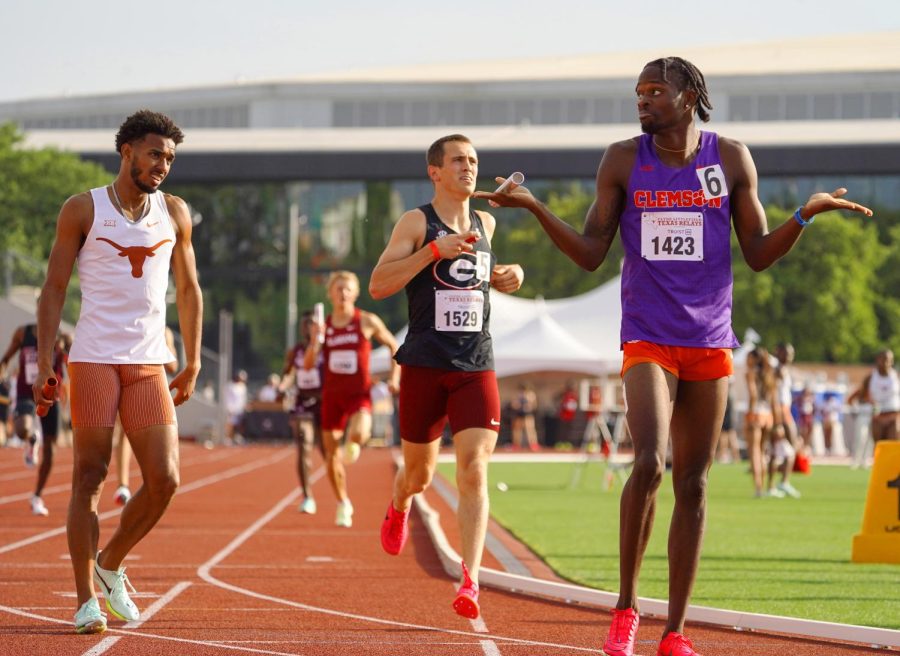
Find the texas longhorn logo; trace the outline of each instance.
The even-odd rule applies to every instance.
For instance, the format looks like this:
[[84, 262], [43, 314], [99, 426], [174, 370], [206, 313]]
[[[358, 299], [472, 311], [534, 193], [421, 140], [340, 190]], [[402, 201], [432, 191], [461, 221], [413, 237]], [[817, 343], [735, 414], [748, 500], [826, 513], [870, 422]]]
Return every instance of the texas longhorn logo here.
[[123, 247], [111, 240], [103, 237], [98, 237], [97, 240], [107, 242], [117, 249], [120, 257], [127, 257], [131, 266], [131, 274], [134, 278], [138, 278], [142, 277], [144, 263], [147, 257], [153, 257], [157, 249], [164, 244], [172, 240], [167, 239], [162, 241], [151, 247], [141, 246], [135, 246]]

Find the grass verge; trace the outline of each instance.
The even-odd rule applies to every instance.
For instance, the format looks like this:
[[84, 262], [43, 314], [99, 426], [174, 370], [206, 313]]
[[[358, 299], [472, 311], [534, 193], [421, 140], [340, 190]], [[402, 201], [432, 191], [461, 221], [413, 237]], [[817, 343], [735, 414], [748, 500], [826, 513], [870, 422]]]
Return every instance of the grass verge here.
[[[869, 472], [834, 466], [816, 466], [810, 476], [795, 476], [792, 481], [804, 496], [800, 499], [754, 499], [746, 464], [716, 465], [711, 470], [706, 535], [692, 603], [712, 607], [895, 629], [900, 628], [900, 566], [850, 563], [851, 537], [860, 530]], [[611, 592], [618, 589], [618, 552], [619, 500], [622, 484], [617, 478], [611, 491], [603, 491], [604, 463], [592, 462], [585, 466], [579, 484], [570, 488], [574, 463], [511, 463], [495, 462], [490, 465], [491, 514], [566, 580]], [[655, 526], [642, 566], [639, 595], [664, 600], [668, 595], [667, 533], [673, 506], [671, 476], [667, 474], [659, 492]], [[454, 465], [442, 464], [438, 467], [448, 480], [454, 481]], [[497, 482], [506, 483], [507, 492], [498, 491]]]

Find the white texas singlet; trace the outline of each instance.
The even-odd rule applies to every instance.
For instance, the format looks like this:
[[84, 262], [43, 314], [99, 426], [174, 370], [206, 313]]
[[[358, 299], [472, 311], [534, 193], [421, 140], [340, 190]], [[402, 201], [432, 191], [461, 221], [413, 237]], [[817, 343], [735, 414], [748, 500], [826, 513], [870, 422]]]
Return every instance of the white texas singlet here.
[[165, 342], [166, 293], [168, 286], [170, 260], [176, 237], [162, 192], [149, 194], [150, 209], [141, 219], [132, 222], [119, 213], [110, 200], [107, 186], [91, 190], [94, 209], [92, 226], [78, 254], [78, 267], [82, 297], [81, 309], [70, 354], [69, 361], [117, 364], [163, 364], [176, 359]]

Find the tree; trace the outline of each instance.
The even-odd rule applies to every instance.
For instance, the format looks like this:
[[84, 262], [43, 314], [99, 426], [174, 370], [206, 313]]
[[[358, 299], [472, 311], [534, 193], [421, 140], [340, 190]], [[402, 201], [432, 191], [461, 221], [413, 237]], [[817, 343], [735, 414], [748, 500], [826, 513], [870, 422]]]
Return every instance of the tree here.
[[[498, 227], [495, 236], [493, 246], [503, 262], [513, 262], [521, 264], [525, 271], [525, 280], [518, 295], [530, 298], [540, 295], [548, 299], [563, 298], [586, 292], [618, 275], [624, 254], [620, 239], [615, 239], [604, 262], [596, 272], [587, 272], [580, 268], [554, 245], [536, 219], [528, 212], [513, 210], [497, 210]], [[553, 185], [541, 195], [546, 197], [546, 206], [580, 233], [587, 212], [594, 199], [594, 191], [577, 182]]]
[[0, 233], [0, 250], [12, 249], [41, 261], [47, 260], [54, 237], [57, 216], [62, 205], [69, 196], [109, 183], [111, 174], [98, 165], [83, 161], [76, 155], [49, 148], [27, 149], [23, 147], [23, 136], [13, 124], [2, 124], [0, 128], [0, 206], [2, 226]]
[[[805, 229], [805, 233], [788, 255], [764, 272], [754, 273], [745, 265], [737, 243], [733, 240], [734, 276], [734, 326], [739, 336], [749, 326], [764, 336], [767, 345], [789, 340], [795, 345], [798, 360], [837, 362], [858, 362], [877, 347], [879, 340], [876, 309], [878, 302], [876, 271], [887, 256], [887, 248], [879, 243], [875, 226], [856, 217], [845, 218], [836, 212], [816, 217], [815, 225]], [[771, 207], [767, 211], [770, 225], [777, 226], [790, 217], [790, 211]]]
[[[887, 231], [888, 242], [886, 246], [886, 254], [882, 264], [876, 272], [876, 313], [878, 320], [880, 346], [890, 347], [896, 352], [900, 352], [900, 247], [900, 222], [895, 221], [893, 226]], [[879, 225], [881, 224], [881, 214], [877, 213]]]

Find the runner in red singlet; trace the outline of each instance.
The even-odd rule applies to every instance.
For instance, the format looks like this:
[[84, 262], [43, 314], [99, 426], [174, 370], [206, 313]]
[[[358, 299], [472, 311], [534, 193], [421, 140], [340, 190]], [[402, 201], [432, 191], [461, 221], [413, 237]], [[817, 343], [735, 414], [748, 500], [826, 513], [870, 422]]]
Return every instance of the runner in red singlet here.
[[[325, 326], [313, 325], [310, 332], [310, 343], [305, 355], [304, 369], [313, 369], [321, 352], [323, 360], [322, 400], [321, 413], [322, 442], [329, 479], [338, 501], [335, 524], [344, 527], [352, 526], [353, 507], [347, 492], [346, 473], [339, 446], [346, 429], [345, 455], [352, 464], [359, 456], [361, 447], [370, 437], [372, 427], [369, 371], [370, 339], [375, 339], [395, 353], [397, 345], [393, 335], [377, 315], [356, 308], [355, 303], [359, 294], [359, 280], [353, 272], [337, 271], [330, 275], [327, 285], [328, 296], [333, 312], [327, 317]], [[389, 384], [392, 391], [397, 391], [399, 384], [399, 367], [393, 363]], [[324, 330], [324, 343], [319, 340]]]

